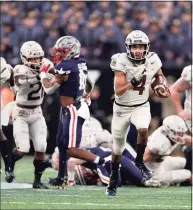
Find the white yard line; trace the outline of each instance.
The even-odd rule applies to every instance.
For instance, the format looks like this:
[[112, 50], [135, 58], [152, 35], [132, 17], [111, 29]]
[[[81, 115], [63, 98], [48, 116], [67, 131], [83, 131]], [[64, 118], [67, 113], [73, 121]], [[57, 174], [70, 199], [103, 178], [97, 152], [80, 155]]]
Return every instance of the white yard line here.
[[[67, 202], [57, 203], [59, 202], [54, 203], [42, 202], [33, 202], [33, 204], [40, 205], [75, 205], [82, 206], [80, 205], [85, 206], [123, 206], [121, 205], [125, 206], [125, 204], [120, 204], [104, 203], [75, 203]], [[191, 206], [185, 205], [187, 206], [171, 205], [134, 205], [128, 204], [130, 208], [131, 207], [156, 207], [154, 208], [161, 207], [162, 209], [169, 208], [176, 208], [174, 209], [180, 208], [178, 209], [187, 208], [191, 208]], [[5, 204], [28, 204], [28, 205], [31, 203], [21, 202], [7, 202], [3, 201], [0, 203]]]

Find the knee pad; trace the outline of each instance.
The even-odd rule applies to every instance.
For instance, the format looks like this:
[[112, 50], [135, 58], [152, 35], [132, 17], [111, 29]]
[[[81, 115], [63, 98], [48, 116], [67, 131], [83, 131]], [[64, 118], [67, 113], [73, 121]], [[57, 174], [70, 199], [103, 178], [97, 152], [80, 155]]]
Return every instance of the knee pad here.
[[19, 143], [20, 144], [16, 144], [19, 151], [20, 151], [24, 153], [28, 153], [30, 149], [30, 145], [28, 141], [27, 143], [23, 144]]
[[116, 156], [117, 155], [121, 155], [125, 148], [125, 139], [124, 138], [122, 139], [118, 138], [120, 139], [113, 139], [113, 150]]
[[45, 152], [47, 147], [47, 142], [39, 142], [38, 145], [34, 145], [34, 148], [36, 152]]

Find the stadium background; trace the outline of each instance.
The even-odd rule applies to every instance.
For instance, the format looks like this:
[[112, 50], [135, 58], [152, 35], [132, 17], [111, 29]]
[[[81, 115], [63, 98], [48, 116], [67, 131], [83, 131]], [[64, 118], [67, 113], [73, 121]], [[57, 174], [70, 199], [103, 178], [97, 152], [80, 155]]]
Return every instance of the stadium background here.
[[[192, 1], [164, 2], [123, 2], [119, 1], [115, 2], [72, 2], [1, 2], [1, 13], [0, 48], [1, 56], [5, 58], [13, 67], [21, 62], [19, 50], [23, 42], [33, 40], [38, 42], [43, 47], [46, 57], [50, 58], [50, 52], [55, 42], [60, 36], [69, 35], [76, 37], [81, 42], [82, 46], [81, 55], [87, 58], [89, 71], [89, 75], [96, 79], [96, 86], [92, 94], [91, 114], [101, 121], [104, 128], [110, 130], [110, 126], [112, 115], [112, 104], [111, 99], [113, 95], [113, 73], [109, 66], [111, 57], [114, 53], [125, 52], [124, 41], [128, 33], [135, 29], [139, 29], [145, 32], [149, 37], [151, 42], [150, 51], [156, 52], [162, 60], [164, 73], [167, 77], [169, 84], [171, 84], [179, 77], [184, 66], [191, 64], [192, 60], [192, 51], [191, 47], [192, 39]], [[59, 108], [60, 108], [59, 99], [57, 93], [50, 96], [46, 96], [42, 107], [47, 123], [49, 133], [48, 138], [48, 147], [47, 152], [50, 153], [54, 150]], [[151, 94], [150, 100], [152, 117], [152, 121], [150, 127], [150, 133], [158, 127], [164, 117], [176, 113], [170, 99], [160, 99]], [[6, 84], [1, 90], [1, 100], [2, 109], [8, 101], [13, 100], [13, 96]], [[12, 139], [12, 127], [11, 120], [9, 126], [4, 128], [5, 134]]]

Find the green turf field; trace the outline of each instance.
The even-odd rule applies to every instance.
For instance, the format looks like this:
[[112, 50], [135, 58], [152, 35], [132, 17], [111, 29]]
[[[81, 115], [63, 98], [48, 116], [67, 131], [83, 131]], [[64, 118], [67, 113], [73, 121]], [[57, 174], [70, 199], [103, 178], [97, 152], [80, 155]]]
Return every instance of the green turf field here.
[[[69, 187], [63, 190], [58, 190], [52, 187], [48, 190], [26, 189], [1, 189], [1, 209], [182, 209], [191, 209], [191, 187], [180, 187], [158, 188], [148, 188], [126, 187], [119, 188], [116, 197], [106, 197], [104, 193], [106, 187], [77, 186], [75, 187]], [[32, 183], [33, 179], [32, 157], [27, 157], [19, 161], [16, 166], [16, 178], [15, 182]], [[51, 169], [47, 169], [44, 174], [43, 179], [46, 183], [47, 177], [53, 177], [58, 173]], [[3, 175], [1, 181], [5, 181]]]

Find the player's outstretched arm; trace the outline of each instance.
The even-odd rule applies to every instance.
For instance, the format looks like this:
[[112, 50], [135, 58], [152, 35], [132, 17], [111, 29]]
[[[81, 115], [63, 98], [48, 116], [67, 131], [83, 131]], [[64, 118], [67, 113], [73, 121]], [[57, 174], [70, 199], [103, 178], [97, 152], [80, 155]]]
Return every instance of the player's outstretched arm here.
[[68, 79], [68, 75], [65, 75], [55, 74], [55, 77], [53, 79], [49, 79], [46, 74], [48, 71], [50, 67], [50, 63], [49, 65], [46, 66], [46, 65], [43, 66], [40, 71], [40, 76], [43, 88], [44, 88], [44, 90], [47, 94], [51, 94], [55, 92], [63, 81], [66, 81]]

